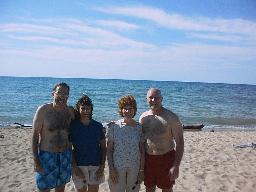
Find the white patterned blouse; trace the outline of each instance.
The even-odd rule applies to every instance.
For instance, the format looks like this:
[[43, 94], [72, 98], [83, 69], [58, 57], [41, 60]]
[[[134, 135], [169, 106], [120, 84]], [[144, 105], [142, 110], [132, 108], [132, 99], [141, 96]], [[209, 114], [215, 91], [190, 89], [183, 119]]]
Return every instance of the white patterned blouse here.
[[140, 153], [139, 144], [143, 137], [142, 134], [142, 128], [141, 124], [137, 123], [136, 127], [129, 126], [122, 123], [122, 120], [118, 120], [113, 124], [109, 126], [106, 137], [108, 138], [106, 139], [113, 141], [114, 145], [113, 155], [114, 167], [119, 169], [128, 168], [139, 168], [140, 164]]

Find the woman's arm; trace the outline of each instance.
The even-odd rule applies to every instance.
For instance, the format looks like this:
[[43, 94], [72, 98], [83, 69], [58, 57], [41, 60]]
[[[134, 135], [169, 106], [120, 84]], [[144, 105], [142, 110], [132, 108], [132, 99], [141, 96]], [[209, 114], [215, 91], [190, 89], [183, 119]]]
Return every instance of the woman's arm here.
[[109, 170], [109, 174], [112, 181], [112, 182], [117, 183], [118, 181], [118, 173], [115, 167], [114, 166], [113, 156], [114, 146], [114, 142], [110, 140], [108, 140], [107, 145], [107, 155]]

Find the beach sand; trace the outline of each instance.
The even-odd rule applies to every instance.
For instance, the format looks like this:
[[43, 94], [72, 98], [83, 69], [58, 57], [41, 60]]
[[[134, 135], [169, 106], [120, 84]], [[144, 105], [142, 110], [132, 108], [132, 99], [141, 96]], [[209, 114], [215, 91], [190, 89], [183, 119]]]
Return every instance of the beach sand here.
[[[185, 140], [185, 151], [180, 170], [180, 176], [176, 181], [174, 188], [174, 192], [182, 192], [186, 191], [193, 192], [214, 192], [218, 191], [233, 192], [250, 192], [255, 191], [256, 185], [256, 149], [250, 148], [234, 148], [232, 144], [256, 143], [256, 131], [247, 132], [235, 131], [223, 131], [219, 132], [184, 132]], [[24, 192], [37, 191], [34, 182], [33, 163], [30, 150], [31, 142], [32, 130], [27, 128], [0, 128], [0, 192]], [[107, 181], [100, 186], [100, 191], [105, 192], [109, 191]], [[72, 182], [67, 184], [66, 191], [75, 191]], [[108, 170], [105, 168], [106, 178], [108, 178]], [[142, 184], [141, 191], [145, 191], [145, 188]]]

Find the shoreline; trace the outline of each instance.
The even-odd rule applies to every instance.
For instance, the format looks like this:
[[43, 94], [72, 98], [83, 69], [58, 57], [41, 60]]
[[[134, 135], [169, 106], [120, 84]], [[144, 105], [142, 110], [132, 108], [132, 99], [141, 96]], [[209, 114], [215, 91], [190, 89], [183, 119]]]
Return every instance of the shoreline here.
[[[206, 125], [200, 124], [204, 126], [201, 130], [194, 129], [192, 128], [191, 130], [187, 129], [184, 129], [185, 132], [190, 131], [194, 131], [211, 132], [230, 132], [228, 131], [234, 132], [232, 131], [237, 132], [237, 131], [240, 132], [242, 131], [247, 132], [252, 132], [256, 131], [256, 126], [233, 126], [228, 125], [224, 126]], [[0, 125], [0, 130], [3, 129], [32, 129], [32, 124], [28, 124], [12, 123], [14, 124], [6, 125]], [[199, 124], [191, 125], [187, 124], [186, 126], [200, 126]], [[108, 123], [102, 123], [104, 127]], [[185, 126], [184, 124], [183, 126]]]
[[[252, 143], [256, 143], [256, 131], [218, 131], [214, 132], [204, 131], [184, 131], [185, 149], [180, 168], [180, 175], [174, 186], [174, 192], [182, 192], [186, 191], [195, 192], [202, 191], [213, 192], [217, 191], [238, 192], [242, 191], [247, 192], [253, 191], [256, 187], [256, 169], [255, 165], [256, 159], [256, 149], [251, 147], [243, 148], [234, 148], [233, 145]], [[37, 191], [34, 182], [33, 163], [31, 153], [31, 146], [32, 128], [26, 128], [0, 127], [0, 134], [5, 137], [0, 137], [0, 163], [0, 173], [1, 171], [0, 182], [1, 190], [6, 192], [17, 191]], [[108, 170], [106, 165], [105, 172], [105, 182], [100, 185], [100, 192], [109, 192], [107, 181], [108, 177]], [[72, 181], [66, 185], [66, 191], [74, 192]], [[145, 188], [142, 183], [140, 192], [144, 192]]]

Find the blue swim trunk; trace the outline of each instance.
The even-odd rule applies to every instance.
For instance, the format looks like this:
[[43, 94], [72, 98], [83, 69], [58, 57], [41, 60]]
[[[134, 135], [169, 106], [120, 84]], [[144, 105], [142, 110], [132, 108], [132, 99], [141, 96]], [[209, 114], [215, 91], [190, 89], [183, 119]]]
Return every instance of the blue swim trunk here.
[[66, 183], [70, 181], [72, 170], [72, 154], [71, 150], [65, 150], [67, 151], [59, 152], [54, 152], [40, 151], [39, 154], [39, 159], [44, 170], [42, 174], [37, 172], [36, 173], [35, 178], [36, 176], [36, 183], [39, 190], [53, 189], [54, 188], [65, 185]]

